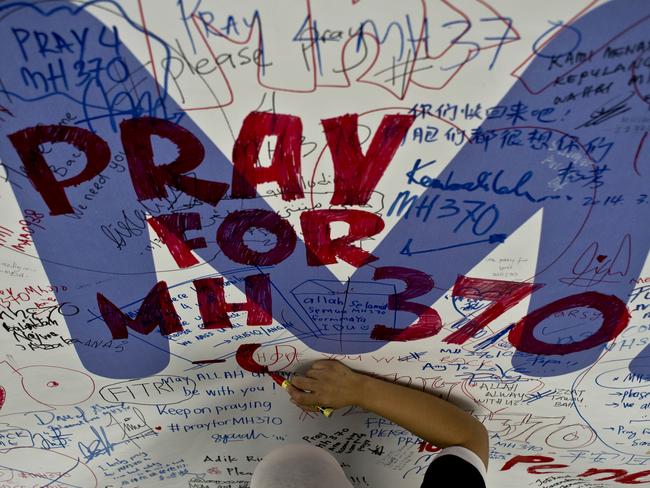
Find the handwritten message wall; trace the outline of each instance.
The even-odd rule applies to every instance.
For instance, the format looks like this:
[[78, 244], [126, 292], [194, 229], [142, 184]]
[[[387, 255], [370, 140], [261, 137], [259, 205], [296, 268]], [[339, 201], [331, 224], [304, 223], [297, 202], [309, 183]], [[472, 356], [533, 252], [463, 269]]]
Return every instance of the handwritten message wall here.
[[251, 2], [204, 0], [1, 1], [0, 5], [0, 208], [0, 487], [246, 487], [258, 461], [275, 446], [303, 441], [326, 449], [338, 459], [355, 487], [418, 486], [437, 448], [387, 420], [355, 407], [337, 410], [330, 419], [295, 408], [272, 377], [304, 370], [315, 359], [335, 358], [357, 370], [449, 398], [482, 421], [491, 434], [489, 485], [504, 487], [595, 487], [650, 483], [650, 274], [647, 262], [650, 237], [650, 4], [644, 0], [443, 0], [399, 1], [340, 0]]

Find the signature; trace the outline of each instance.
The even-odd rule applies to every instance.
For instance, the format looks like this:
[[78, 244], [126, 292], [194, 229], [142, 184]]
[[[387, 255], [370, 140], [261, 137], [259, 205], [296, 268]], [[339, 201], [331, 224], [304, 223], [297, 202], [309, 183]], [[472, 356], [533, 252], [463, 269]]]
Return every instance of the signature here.
[[450, 171], [445, 180], [424, 175], [416, 179], [416, 173], [422, 169], [435, 163], [435, 160], [421, 165], [421, 159], [417, 159], [414, 163], [413, 168], [406, 173], [408, 185], [414, 184], [431, 189], [438, 189], [442, 191], [465, 191], [470, 192], [479, 191], [491, 192], [498, 195], [513, 195], [516, 197], [522, 197], [533, 203], [542, 202], [548, 200], [556, 200], [562, 197], [558, 195], [550, 195], [538, 197], [533, 195], [524, 188], [534, 176], [534, 171], [526, 171], [521, 175], [516, 183], [512, 186], [505, 185], [501, 186], [500, 183], [505, 174], [505, 170], [500, 170], [495, 174], [491, 171], [481, 171], [473, 181], [464, 181], [462, 182], [454, 181], [454, 171]]
[[628, 97], [609, 108], [606, 107], [606, 105], [592, 112], [588, 121], [574, 128], [577, 129], [584, 127], [596, 126], [614, 117], [631, 110], [626, 104], [627, 101], [635, 95], [632, 92]]
[[484, 361], [482, 361], [480, 366], [473, 372], [461, 373], [456, 377], [463, 378], [470, 386], [474, 386], [479, 383], [488, 383], [513, 384], [522, 381], [523, 375], [519, 374], [511, 374], [516, 373], [515, 368], [509, 368], [504, 370], [501, 366], [494, 364], [490, 366]]
[[131, 441], [153, 435], [157, 436], [158, 435], [148, 424], [143, 414], [138, 408], [134, 407], [132, 410], [135, 416], [126, 417], [121, 421], [111, 413], [109, 414], [110, 422], [106, 427], [117, 426], [122, 432], [122, 438]]
[[118, 420], [113, 414], [110, 414], [110, 422], [105, 428], [116, 427], [121, 431], [123, 440], [116, 442], [110, 440], [106, 431], [103, 427], [96, 428], [91, 425], [90, 429], [95, 438], [88, 443], [78, 442], [77, 446], [84, 458], [84, 462], [88, 462], [102, 455], [110, 455], [113, 453], [115, 446], [126, 443], [132, 443], [140, 447], [135, 440], [151, 435], [159, 435], [147, 424], [143, 415], [139, 409], [134, 408], [135, 417], [127, 417], [122, 421]]
[[124, 441], [116, 443], [110, 441], [103, 427], [100, 427], [98, 431], [95, 427], [91, 426], [90, 428], [95, 437], [88, 445], [82, 442], [78, 442], [78, 447], [86, 463], [101, 455], [110, 455], [113, 451], [115, 446], [124, 442], [128, 442], [129, 441]]
[[571, 271], [573, 276], [562, 278], [559, 279], [564, 284], [587, 288], [600, 283], [618, 283], [622, 280], [614, 277], [624, 277], [628, 272], [630, 268], [632, 251], [631, 246], [631, 235], [625, 234], [614, 256], [610, 257], [599, 253], [599, 246], [597, 242], [592, 242], [578, 258]]

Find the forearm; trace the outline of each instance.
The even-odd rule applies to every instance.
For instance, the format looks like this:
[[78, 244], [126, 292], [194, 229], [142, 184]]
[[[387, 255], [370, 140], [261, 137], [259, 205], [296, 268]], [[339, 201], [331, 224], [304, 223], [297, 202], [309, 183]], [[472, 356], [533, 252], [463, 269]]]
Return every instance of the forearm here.
[[463, 446], [475, 452], [487, 466], [488, 450], [488, 438], [486, 430], [481, 423], [469, 414], [450, 403], [427, 393], [400, 385], [363, 375], [362, 386], [358, 400], [358, 405], [392, 421], [425, 440], [441, 448], [452, 446]]

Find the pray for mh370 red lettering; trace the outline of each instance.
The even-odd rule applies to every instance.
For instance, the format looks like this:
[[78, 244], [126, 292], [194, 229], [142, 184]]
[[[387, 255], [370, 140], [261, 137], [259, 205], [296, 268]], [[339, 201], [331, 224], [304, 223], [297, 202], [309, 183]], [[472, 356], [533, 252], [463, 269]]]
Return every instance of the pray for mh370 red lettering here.
[[[202, 163], [205, 153], [203, 145], [191, 132], [168, 120], [145, 117], [121, 121], [120, 134], [136, 196], [139, 201], [166, 197], [168, 185], [215, 207], [230, 187], [227, 183], [206, 180], [187, 175]], [[96, 134], [82, 128], [63, 125], [38, 125], [10, 134], [9, 138], [22, 160], [27, 175], [46, 203], [52, 216], [74, 213], [65, 189], [92, 180], [108, 166], [111, 154], [108, 144]], [[536, 354], [566, 354], [592, 348], [617, 336], [629, 322], [629, 314], [624, 303], [616, 297], [590, 291], [557, 300], [527, 315], [512, 328], [507, 339], [519, 350]], [[233, 149], [232, 198], [247, 199], [257, 197], [256, 185], [276, 181], [285, 202], [304, 197], [301, 179], [302, 122], [299, 117], [283, 114], [252, 112], [245, 119]], [[358, 136], [358, 114], [348, 114], [321, 121], [334, 166], [334, 188], [330, 204], [344, 206], [365, 205], [415, 119], [413, 115], [385, 115], [364, 155]], [[383, 218], [366, 210], [347, 209], [305, 210], [300, 216], [308, 266], [321, 266], [344, 261], [358, 268], [378, 258], [353, 243], [377, 234], [384, 229]], [[291, 255], [298, 237], [290, 223], [271, 210], [255, 209], [231, 212], [217, 229], [217, 242], [224, 254], [234, 262], [254, 266], [277, 265]], [[409, 327], [398, 329], [376, 324], [369, 337], [379, 340], [406, 341], [431, 337], [441, 330], [442, 322], [436, 309], [410, 300], [434, 289], [433, 279], [423, 271], [397, 266], [384, 266], [375, 268], [373, 280], [396, 279], [405, 283], [405, 290], [388, 297], [388, 309], [413, 313], [417, 318]], [[247, 325], [268, 325], [272, 323], [271, 285], [268, 274], [257, 274], [245, 278], [246, 302], [226, 303], [223, 278], [198, 279], [193, 282], [205, 328], [231, 327], [228, 312], [247, 311]], [[461, 344], [543, 285], [459, 276], [453, 288], [453, 296], [493, 301], [480, 314], [443, 340], [449, 343]], [[147, 335], [157, 327], [166, 335], [183, 330], [165, 282], [161, 281], [152, 288], [144, 299], [135, 319], [131, 319], [100, 292], [97, 296], [99, 309], [114, 338], [128, 338], [128, 328]], [[532, 330], [552, 313], [577, 307], [591, 307], [601, 312], [604, 319], [599, 330], [584, 340], [567, 344], [548, 344], [536, 338]], [[185, 238], [186, 231], [202, 229], [199, 213], [188, 212], [162, 215], [149, 218], [151, 226], [166, 244], [179, 267], [188, 267], [198, 262], [190, 250], [208, 247], [204, 238]], [[43, 143], [69, 143], [86, 155], [86, 165], [80, 174], [58, 181], [39, 149]], [[251, 249], [243, 242], [246, 231], [261, 227], [277, 237], [272, 249], [262, 253]], [[152, 136], [168, 140], [177, 147], [177, 158], [169, 164], [155, 164]], [[271, 164], [265, 168], [256, 164], [264, 139], [269, 136], [277, 137]], [[331, 238], [331, 226], [335, 221], [348, 223], [347, 234], [337, 238]]]

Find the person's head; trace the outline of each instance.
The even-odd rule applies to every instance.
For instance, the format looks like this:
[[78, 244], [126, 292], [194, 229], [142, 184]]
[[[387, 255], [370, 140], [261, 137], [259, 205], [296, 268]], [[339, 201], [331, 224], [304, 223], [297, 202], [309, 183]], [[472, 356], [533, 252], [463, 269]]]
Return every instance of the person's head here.
[[250, 488], [330, 488], [334, 487], [349, 488], [353, 487], [335, 458], [325, 450], [309, 444], [292, 444], [280, 447], [268, 453], [256, 467], [251, 478]]

